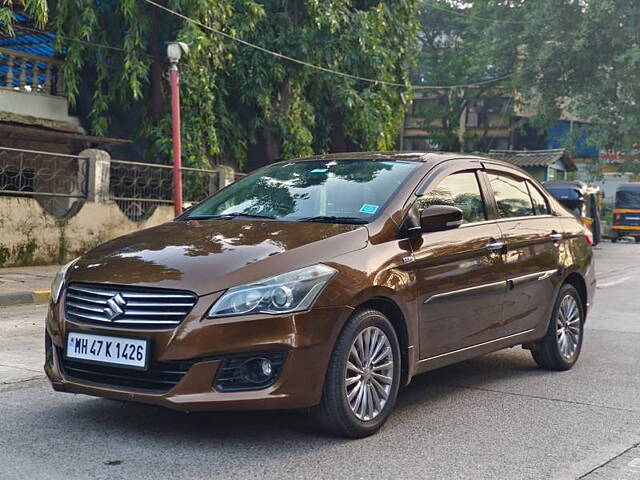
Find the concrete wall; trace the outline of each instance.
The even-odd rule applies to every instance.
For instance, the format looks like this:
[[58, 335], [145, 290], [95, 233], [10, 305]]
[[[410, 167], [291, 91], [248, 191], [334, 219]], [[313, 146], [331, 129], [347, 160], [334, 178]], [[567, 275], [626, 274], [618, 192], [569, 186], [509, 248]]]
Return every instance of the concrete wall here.
[[66, 97], [49, 95], [30, 92], [26, 92], [2, 89], [0, 92], [0, 111], [29, 117], [40, 118], [55, 121], [68, 123], [76, 127], [80, 126], [79, 118], [68, 115], [68, 102]]
[[94, 247], [108, 240], [134, 231], [163, 223], [173, 219], [173, 205], [157, 207], [150, 218], [142, 222], [132, 222], [114, 202], [85, 202], [75, 216], [64, 220], [58, 220], [44, 211], [35, 199], [0, 196], [0, 267], [8, 266], [41, 265], [61, 263], [73, 259]]

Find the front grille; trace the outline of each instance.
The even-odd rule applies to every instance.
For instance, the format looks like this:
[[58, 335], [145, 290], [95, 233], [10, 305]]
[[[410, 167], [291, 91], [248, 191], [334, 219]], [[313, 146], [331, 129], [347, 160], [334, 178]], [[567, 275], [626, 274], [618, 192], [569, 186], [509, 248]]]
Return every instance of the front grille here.
[[159, 362], [152, 362], [149, 368], [145, 371], [79, 362], [64, 357], [62, 350], [58, 348], [58, 355], [66, 375], [72, 378], [111, 386], [128, 387], [137, 389], [164, 392], [168, 391], [179, 383], [194, 363], [193, 361]]
[[174, 326], [182, 322], [194, 305], [197, 298], [195, 294], [185, 291], [143, 288], [121, 287], [114, 285], [101, 285], [73, 283], [67, 287], [65, 298], [65, 312], [68, 319], [91, 323], [108, 323], [123, 327], [163, 327]]

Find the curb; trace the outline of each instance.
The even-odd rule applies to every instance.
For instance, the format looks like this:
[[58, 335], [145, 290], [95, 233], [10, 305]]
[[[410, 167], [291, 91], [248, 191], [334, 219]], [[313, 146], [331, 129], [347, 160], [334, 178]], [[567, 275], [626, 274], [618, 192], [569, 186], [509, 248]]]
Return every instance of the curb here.
[[27, 304], [37, 304], [48, 303], [51, 297], [51, 290], [39, 290], [37, 291], [29, 291], [6, 293], [0, 293], [0, 307]]

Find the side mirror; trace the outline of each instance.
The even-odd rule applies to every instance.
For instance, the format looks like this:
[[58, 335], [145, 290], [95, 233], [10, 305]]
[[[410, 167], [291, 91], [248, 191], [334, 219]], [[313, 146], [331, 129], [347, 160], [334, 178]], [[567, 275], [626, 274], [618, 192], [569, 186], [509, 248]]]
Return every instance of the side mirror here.
[[463, 211], [459, 208], [453, 206], [441, 205], [432, 205], [422, 210], [420, 217], [420, 223], [422, 232], [433, 232], [451, 229], [459, 227], [463, 221]]

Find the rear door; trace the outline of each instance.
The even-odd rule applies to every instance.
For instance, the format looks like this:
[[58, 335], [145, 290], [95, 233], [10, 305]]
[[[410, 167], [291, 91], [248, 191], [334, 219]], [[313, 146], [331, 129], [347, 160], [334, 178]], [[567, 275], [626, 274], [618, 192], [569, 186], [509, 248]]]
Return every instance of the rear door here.
[[495, 221], [489, 216], [485, 199], [480, 187], [478, 167], [448, 171], [430, 183], [413, 206], [418, 212], [430, 205], [452, 205], [460, 208], [464, 211], [463, 226], [445, 231], [424, 233], [414, 244], [414, 261], [412, 265], [416, 275], [417, 293], [417, 305], [419, 313], [420, 359], [426, 359], [478, 344], [501, 336], [502, 305], [506, 288], [502, 264], [501, 252], [502, 244], [500, 230]]
[[503, 310], [503, 327], [505, 335], [519, 333], [535, 328], [548, 319], [554, 299], [555, 285], [559, 262], [559, 246], [562, 239], [562, 230], [559, 219], [551, 215], [550, 207], [545, 196], [534, 183], [514, 171], [492, 166], [485, 172], [487, 185], [494, 198], [498, 219], [497, 223], [507, 248], [503, 258], [507, 287]]

